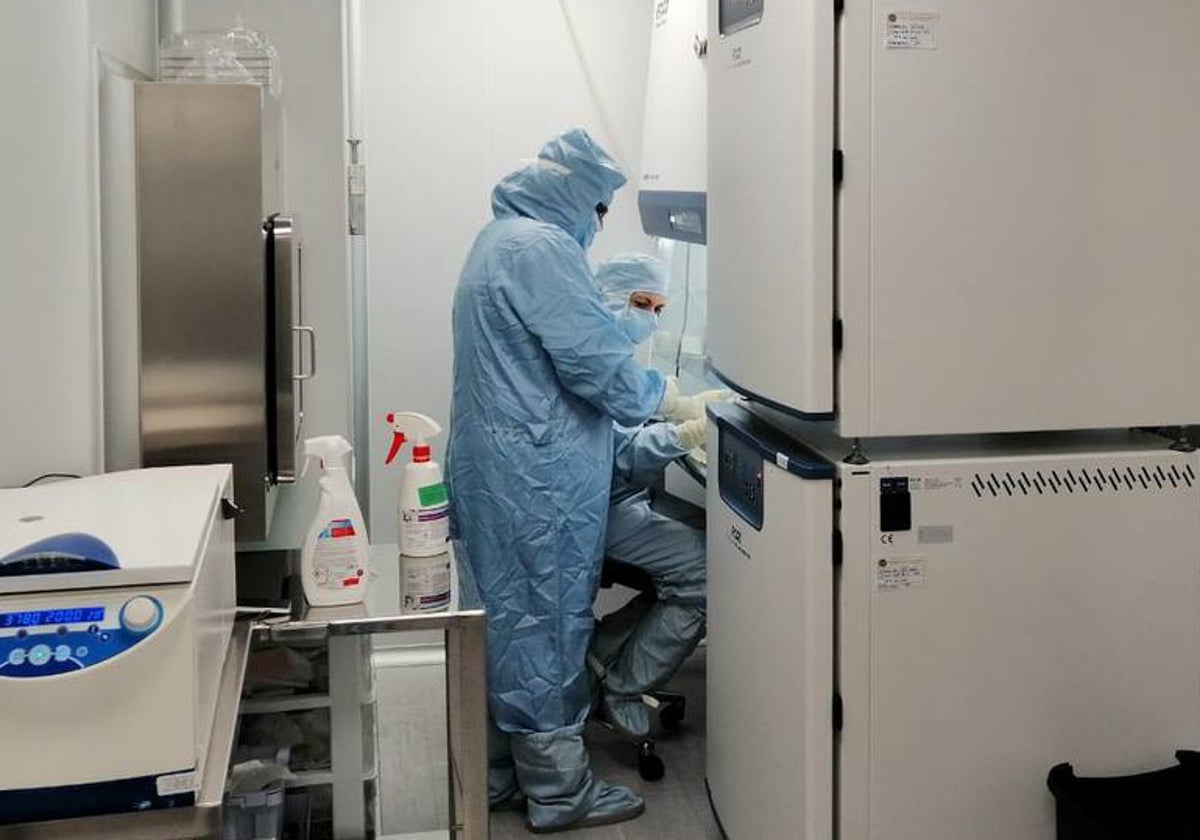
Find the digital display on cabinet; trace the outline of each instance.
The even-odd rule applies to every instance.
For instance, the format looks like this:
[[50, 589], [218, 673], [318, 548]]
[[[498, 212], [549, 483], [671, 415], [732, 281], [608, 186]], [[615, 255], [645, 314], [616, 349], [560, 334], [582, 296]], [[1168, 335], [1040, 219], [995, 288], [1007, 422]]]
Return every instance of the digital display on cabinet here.
[[0, 613], [0, 629], [24, 628], [51, 625], [60, 625], [84, 623], [96, 623], [105, 620], [105, 607], [78, 607], [76, 608]]

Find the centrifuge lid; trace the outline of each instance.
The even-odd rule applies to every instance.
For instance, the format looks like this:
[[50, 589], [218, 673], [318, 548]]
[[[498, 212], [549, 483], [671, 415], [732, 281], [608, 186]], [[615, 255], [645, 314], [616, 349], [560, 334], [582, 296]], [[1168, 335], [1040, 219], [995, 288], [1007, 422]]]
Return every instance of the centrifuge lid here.
[[203, 553], [208, 525], [230, 480], [231, 468], [226, 465], [158, 468], [108, 474], [41, 485], [25, 489], [0, 490], [0, 594], [124, 586], [190, 583]]

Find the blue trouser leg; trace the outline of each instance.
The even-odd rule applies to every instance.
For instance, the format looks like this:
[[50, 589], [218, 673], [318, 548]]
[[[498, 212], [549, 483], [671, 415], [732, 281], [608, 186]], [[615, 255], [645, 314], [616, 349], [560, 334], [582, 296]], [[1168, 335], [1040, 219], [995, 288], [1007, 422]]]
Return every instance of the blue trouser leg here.
[[[601, 621], [592, 647], [593, 655], [605, 666], [604, 691], [611, 708], [625, 701], [632, 703], [640, 695], [664, 685], [705, 635], [706, 563], [704, 533], [652, 509], [648, 495], [640, 495], [610, 509], [605, 555], [610, 559], [645, 570], [653, 580], [656, 591], [652, 602], [644, 595]], [[630, 734], [640, 734], [644, 725], [631, 720]]]
[[488, 767], [489, 803], [491, 807], [497, 807], [511, 800], [519, 790], [510, 742], [510, 736], [498, 729], [489, 714], [488, 729], [488, 744], [489, 762]]
[[[480, 593], [489, 614], [489, 679], [492, 713], [489, 717], [489, 803], [495, 807], [510, 801], [518, 789], [526, 795], [526, 810], [530, 828], [539, 833], [616, 822], [638, 816], [644, 809], [644, 800], [632, 791], [597, 780], [592, 772], [589, 752], [583, 738], [587, 708], [587, 691], [585, 671], [586, 635], [575, 634], [578, 666], [559, 672], [580, 671], [580, 678], [569, 681], [569, 688], [550, 694], [551, 705], [531, 709], [543, 713], [547, 728], [539, 731], [538, 715], [524, 713], [523, 692], [538, 687], [515, 684], [510, 678], [505, 684], [518, 695], [516, 702], [506, 694], [495, 695], [497, 655], [503, 651], [523, 650], [534, 656], [546, 647], [544, 639], [520, 634], [523, 613], [497, 595], [499, 588], [483, 586]], [[576, 610], [573, 614], [563, 610], [559, 625], [579, 626], [586, 615], [586, 627], [591, 628], [591, 613]], [[584, 580], [577, 585], [592, 587], [588, 596], [594, 595], [594, 581]], [[560, 718], [577, 721], [556, 725], [554, 721]]]

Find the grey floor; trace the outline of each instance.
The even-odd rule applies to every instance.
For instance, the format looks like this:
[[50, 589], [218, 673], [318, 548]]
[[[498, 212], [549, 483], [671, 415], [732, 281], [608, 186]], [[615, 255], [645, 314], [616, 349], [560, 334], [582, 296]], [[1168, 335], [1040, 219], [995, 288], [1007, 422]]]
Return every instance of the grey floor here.
[[[555, 837], [601, 840], [720, 840], [721, 836], [710, 811], [704, 787], [705, 727], [705, 658], [703, 646], [680, 670], [670, 688], [687, 696], [687, 717], [679, 733], [658, 733], [658, 750], [667, 768], [664, 779], [650, 784], [638, 777], [635, 747], [598, 727], [591, 727], [588, 735], [598, 776], [606, 781], [627, 785], [646, 797], [646, 812], [636, 820], [614, 826], [564, 832]], [[380, 762], [380, 803], [384, 835], [405, 835], [444, 828], [447, 820], [445, 760], [443, 734], [445, 725], [443, 679], [440, 666], [383, 667], [377, 671]], [[526, 840], [535, 836], [525, 831], [523, 814], [497, 813], [492, 818], [492, 840]]]
[[[639, 819], [612, 826], [564, 832], [551, 836], [565, 838], [588, 838], [592, 840], [721, 840], [721, 835], [709, 807], [704, 784], [705, 726], [704, 677], [704, 651], [703, 647], [682, 668], [670, 687], [687, 695], [687, 719], [677, 734], [658, 733], [658, 751], [667, 767], [665, 778], [657, 782], [645, 782], [638, 775], [635, 749], [630, 744], [597, 727], [588, 730], [594, 765], [598, 776], [606, 781], [626, 785], [646, 797], [646, 812]], [[525, 840], [534, 836], [525, 831], [523, 815], [513, 813], [493, 814], [491, 829], [492, 840]]]

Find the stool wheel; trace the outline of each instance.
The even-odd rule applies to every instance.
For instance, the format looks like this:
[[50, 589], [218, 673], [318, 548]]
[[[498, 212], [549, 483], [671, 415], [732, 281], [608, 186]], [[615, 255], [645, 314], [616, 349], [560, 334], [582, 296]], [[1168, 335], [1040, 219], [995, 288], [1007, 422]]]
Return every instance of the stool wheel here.
[[652, 782], [661, 780], [665, 773], [665, 766], [661, 758], [656, 754], [654, 743], [650, 741], [644, 741], [639, 745], [638, 764], [638, 771], [642, 779]]

